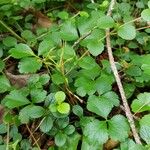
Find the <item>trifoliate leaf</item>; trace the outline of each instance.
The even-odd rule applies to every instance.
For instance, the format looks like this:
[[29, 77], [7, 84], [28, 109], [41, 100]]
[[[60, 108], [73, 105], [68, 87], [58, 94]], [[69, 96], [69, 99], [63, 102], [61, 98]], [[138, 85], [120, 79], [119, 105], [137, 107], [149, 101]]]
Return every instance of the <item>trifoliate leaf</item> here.
[[116, 141], [124, 141], [127, 137], [128, 139], [128, 133], [129, 135], [130, 128], [128, 124], [127, 120], [124, 116], [120, 115], [117, 115], [110, 119], [108, 123], [109, 125], [109, 129], [108, 129], [111, 140], [112, 139]]
[[10, 49], [10, 51], [9, 51], [12, 57], [19, 59], [24, 57], [33, 56], [34, 54], [32, 50], [28, 45], [21, 43], [17, 45], [16, 44], [15, 48]]
[[4, 93], [4, 92], [8, 91], [11, 86], [9, 80], [5, 77], [7, 76], [1, 75], [0, 76], [0, 93]]
[[39, 89], [35, 89], [31, 90], [31, 94], [30, 92], [31, 96], [31, 99], [33, 103], [39, 103], [44, 101], [46, 97], [47, 91]]
[[59, 104], [63, 102], [65, 100], [66, 96], [64, 92], [62, 91], [58, 91], [57, 93], [56, 91], [55, 98], [57, 103]]
[[64, 103], [59, 104], [57, 107], [58, 112], [62, 114], [68, 114], [70, 110], [70, 105], [68, 103], [62, 102]]
[[111, 28], [115, 25], [115, 23], [113, 19], [111, 18], [113, 17], [108, 16], [105, 16], [101, 17], [98, 21], [98, 27], [102, 29]]
[[58, 132], [55, 136], [54, 140], [56, 145], [59, 147], [63, 146], [65, 143], [67, 138], [66, 134], [62, 133], [63, 132]]
[[37, 59], [37, 58], [32, 57], [29, 57], [21, 59], [21, 61], [20, 61], [18, 66], [20, 74], [21, 73], [34, 73], [39, 70], [42, 66], [42, 63], [38, 60]]
[[90, 143], [97, 144], [104, 144], [108, 139], [108, 134], [106, 122], [100, 121], [96, 119], [93, 120], [93, 121], [87, 124], [86, 125], [83, 129], [83, 134], [86, 139], [87, 137], [87, 139]]
[[7, 107], [12, 109], [13, 108], [14, 108], [25, 105], [30, 103], [30, 101], [18, 90], [14, 90], [12, 91], [7, 95], [6, 96], [4, 99], [5, 103], [5, 107], [6, 105]]
[[101, 54], [104, 49], [104, 44], [100, 41], [101, 42], [95, 41], [90, 41], [89, 43], [88, 41], [87, 47], [89, 51], [93, 56], [97, 56], [97, 55]]
[[117, 35], [124, 39], [127, 40], [131, 40], [135, 38], [136, 36], [136, 30], [134, 26], [130, 24], [124, 24], [126, 25], [122, 25], [121, 28], [120, 26], [117, 33], [119, 34]]
[[138, 98], [134, 100], [131, 105], [132, 111], [137, 113], [138, 112], [149, 111], [150, 109], [150, 93], [144, 92], [146, 93], [141, 93], [136, 97]]
[[89, 97], [87, 104], [87, 109], [92, 112], [96, 113], [96, 114], [105, 118], [107, 118], [108, 115], [113, 107], [112, 103], [111, 105], [111, 100], [103, 97], [98, 96], [100, 97], [98, 97], [94, 95], [93, 95]]
[[53, 120], [50, 116], [46, 116], [48, 117], [45, 117], [44, 121], [42, 122], [40, 126], [40, 130], [45, 133], [49, 132], [53, 126]]
[[150, 8], [148, 9], [146, 9], [142, 11], [141, 16], [145, 21], [150, 21]]
[[5, 38], [4, 37], [3, 43], [5, 46], [10, 47], [15, 46], [17, 43], [17, 41], [14, 37], [8, 36]]

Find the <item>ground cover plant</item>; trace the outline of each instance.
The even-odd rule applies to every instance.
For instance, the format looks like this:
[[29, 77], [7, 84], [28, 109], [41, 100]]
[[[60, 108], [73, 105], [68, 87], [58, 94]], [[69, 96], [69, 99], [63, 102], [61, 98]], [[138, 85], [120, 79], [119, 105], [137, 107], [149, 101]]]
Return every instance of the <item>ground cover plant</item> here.
[[0, 0], [0, 98], [1, 102], [0, 107], [0, 150], [78, 150], [150, 150], [150, 47], [150, 0], [107, 0], [21, 0]]

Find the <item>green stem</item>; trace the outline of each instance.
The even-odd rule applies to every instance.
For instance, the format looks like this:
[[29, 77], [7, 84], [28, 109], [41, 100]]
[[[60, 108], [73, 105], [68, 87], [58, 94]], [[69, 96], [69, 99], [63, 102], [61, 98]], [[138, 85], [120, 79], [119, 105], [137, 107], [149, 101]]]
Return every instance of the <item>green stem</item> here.
[[25, 43], [26, 41], [18, 35], [9, 27], [1, 20], [0, 19], [0, 24], [4, 27], [14, 36], [19, 40], [20, 40], [20, 41]]
[[9, 150], [9, 122], [7, 125], [7, 135], [6, 146], [6, 150]]

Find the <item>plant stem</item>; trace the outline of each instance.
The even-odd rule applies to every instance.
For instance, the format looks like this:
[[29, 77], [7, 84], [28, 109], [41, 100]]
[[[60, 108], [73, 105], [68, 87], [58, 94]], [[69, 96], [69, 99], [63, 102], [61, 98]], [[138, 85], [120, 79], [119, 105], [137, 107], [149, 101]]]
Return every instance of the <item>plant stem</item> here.
[[28, 131], [33, 139], [38, 149], [38, 150], [42, 150], [41, 149], [38, 143], [30, 129], [26, 123], [26, 127]]
[[17, 34], [9, 27], [1, 20], [0, 19], [0, 24], [4, 27], [14, 36], [19, 40], [22, 42], [26, 43], [26, 41]]
[[[140, 138], [137, 132], [134, 121], [132, 114], [130, 110], [130, 108], [128, 104], [127, 99], [125, 95], [125, 94], [122, 83], [121, 84], [121, 79], [120, 79], [118, 71], [116, 67], [113, 55], [111, 46], [110, 33], [110, 29], [106, 29], [106, 45], [108, 52], [109, 59], [111, 67], [112, 70], [116, 80], [120, 94], [123, 104], [125, 111], [126, 116], [127, 118], [132, 131], [133, 135], [134, 138], [136, 143], [141, 144]], [[107, 14], [109, 16], [111, 16], [113, 8], [115, 4], [115, 0], [111, 0], [110, 6], [108, 11]]]
[[6, 144], [6, 150], [9, 150], [9, 122], [7, 125], [7, 138], [6, 141], [7, 139]]

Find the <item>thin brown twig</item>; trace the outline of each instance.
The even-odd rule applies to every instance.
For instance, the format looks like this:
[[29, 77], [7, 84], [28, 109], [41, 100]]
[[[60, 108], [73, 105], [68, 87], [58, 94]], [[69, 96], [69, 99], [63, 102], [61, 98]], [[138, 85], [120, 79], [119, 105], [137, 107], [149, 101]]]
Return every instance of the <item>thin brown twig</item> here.
[[147, 29], [150, 28], [150, 25], [147, 25], [149, 26], [145, 26], [140, 28], [135, 29], [138, 31], [143, 29]]
[[[133, 135], [134, 138], [136, 143], [141, 144], [140, 138], [137, 132], [134, 121], [132, 114], [130, 110], [130, 108], [128, 104], [127, 99], [125, 95], [125, 94], [122, 83], [121, 84], [121, 80], [118, 73], [117, 68], [116, 68], [114, 59], [111, 46], [110, 35], [110, 29], [106, 29], [106, 45], [108, 53], [110, 63], [111, 67], [112, 70], [116, 80], [120, 94], [123, 104], [125, 111], [126, 116], [127, 118], [132, 131]], [[109, 8], [107, 14], [109, 16], [111, 16], [112, 12], [113, 9], [115, 4], [115, 0], [111, 0]]]
[[30, 129], [26, 123], [26, 127], [28, 131], [33, 139], [38, 149], [38, 150], [42, 150], [41, 149], [38, 143]]

